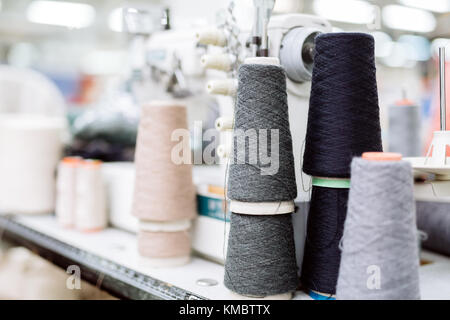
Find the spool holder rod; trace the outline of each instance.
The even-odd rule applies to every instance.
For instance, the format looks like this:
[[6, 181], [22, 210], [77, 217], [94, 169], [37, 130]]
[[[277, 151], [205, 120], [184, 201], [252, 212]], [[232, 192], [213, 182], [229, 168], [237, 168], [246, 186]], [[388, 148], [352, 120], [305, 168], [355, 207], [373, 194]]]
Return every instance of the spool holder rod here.
[[272, 12], [276, 0], [254, 0], [255, 14], [255, 19], [253, 28], [252, 47], [254, 56], [261, 56], [265, 57], [269, 56], [268, 31], [268, 25]]
[[439, 62], [440, 94], [440, 130], [445, 132], [446, 128], [446, 108], [445, 75], [445, 47], [439, 47]]

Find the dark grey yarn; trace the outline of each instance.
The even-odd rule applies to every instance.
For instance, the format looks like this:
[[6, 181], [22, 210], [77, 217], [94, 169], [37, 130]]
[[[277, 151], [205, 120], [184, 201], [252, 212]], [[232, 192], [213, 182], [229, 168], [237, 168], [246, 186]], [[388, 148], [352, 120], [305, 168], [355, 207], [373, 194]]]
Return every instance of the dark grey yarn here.
[[[283, 68], [273, 65], [243, 64], [239, 70], [239, 77], [237, 101], [235, 112], [233, 158], [229, 171], [227, 194], [231, 200], [250, 202], [272, 202], [292, 200], [297, 196], [291, 135], [289, 125], [285, 73]], [[271, 215], [257, 215], [259, 212], [249, 212], [253, 215], [232, 213], [225, 270], [224, 285], [232, 291], [247, 296], [262, 297], [293, 292], [297, 288], [298, 282], [293, 230], [291, 214]], [[277, 129], [279, 134], [278, 157], [278, 171], [269, 175], [265, 174], [272, 164], [263, 164], [261, 160], [262, 154], [277, 160], [273, 157], [275, 150], [271, 150], [271, 129]], [[249, 130], [255, 130], [257, 141], [246, 138], [245, 145], [241, 146], [242, 138], [237, 132], [245, 132]], [[264, 150], [259, 146], [262, 130], [267, 133], [267, 148], [263, 145]], [[256, 162], [252, 163], [250, 155], [257, 155]], [[241, 160], [242, 151], [240, 147], [246, 152]]]
[[298, 282], [291, 214], [255, 216], [232, 213], [225, 271], [224, 283], [227, 288], [242, 295], [261, 297], [296, 291]]
[[421, 244], [424, 248], [443, 254], [450, 256], [450, 203], [433, 202], [417, 201], [416, 203], [417, 225], [418, 229], [427, 233], [427, 239]]
[[405, 157], [413, 157], [421, 155], [421, 138], [420, 131], [421, 123], [420, 110], [419, 106], [404, 105], [404, 106], [393, 105], [389, 107], [388, 111], [389, 125], [389, 151], [400, 153]]
[[[261, 175], [262, 171], [267, 170], [268, 165], [261, 164], [261, 150], [257, 149], [259, 144], [254, 141], [248, 141], [245, 146], [245, 163], [238, 163], [238, 136], [234, 135], [233, 161], [229, 169], [227, 196], [232, 200], [251, 202], [286, 201], [295, 199], [297, 194], [292, 147], [292, 141], [289, 124], [285, 73], [283, 68], [272, 65], [244, 64], [239, 68], [237, 102], [235, 109], [235, 121], [234, 126], [235, 132], [239, 129], [244, 130], [255, 129], [260, 137], [259, 129], [268, 130], [267, 139], [268, 156], [271, 156], [270, 129], [279, 129], [279, 168], [277, 173], [272, 175]], [[256, 164], [249, 163], [249, 155], [258, 150], [258, 159]]]

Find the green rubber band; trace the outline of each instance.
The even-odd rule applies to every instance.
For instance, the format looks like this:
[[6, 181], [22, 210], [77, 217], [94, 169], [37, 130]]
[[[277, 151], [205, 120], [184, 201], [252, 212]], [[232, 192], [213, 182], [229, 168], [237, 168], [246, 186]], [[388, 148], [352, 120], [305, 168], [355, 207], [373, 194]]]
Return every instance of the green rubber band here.
[[336, 188], [342, 188], [346, 189], [350, 188], [350, 179], [343, 179], [323, 178], [313, 177], [312, 180], [312, 185], [315, 186], [321, 187]]

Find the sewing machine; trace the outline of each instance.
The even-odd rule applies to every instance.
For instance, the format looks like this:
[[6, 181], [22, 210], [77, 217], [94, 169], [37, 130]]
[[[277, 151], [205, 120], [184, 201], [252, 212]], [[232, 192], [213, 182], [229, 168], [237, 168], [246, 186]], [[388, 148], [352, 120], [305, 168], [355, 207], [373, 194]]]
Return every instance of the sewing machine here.
[[[236, 84], [237, 69], [246, 57], [254, 55], [257, 51], [274, 57], [278, 57], [287, 74], [287, 87], [290, 123], [293, 141], [298, 194], [296, 201], [299, 211], [294, 215], [295, 235], [298, 249], [297, 256], [300, 265], [302, 259], [306, 226], [306, 210], [309, 194], [307, 190], [310, 178], [302, 173], [302, 146], [305, 139], [314, 48], [314, 37], [322, 32], [331, 32], [331, 26], [327, 21], [311, 15], [291, 14], [271, 16], [270, 1], [261, 1], [262, 7], [256, 7], [255, 23], [252, 29], [239, 29], [233, 18], [232, 7], [228, 11], [228, 19], [216, 26], [176, 30], [166, 30], [156, 31], [146, 38], [144, 46], [146, 66], [152, 79], [143, 91], [149, 93], [152, 98], [182, 98], [188, 106], [188, 118], [190, 125], [196, 120], [206, 120], [210, 109], [208, 105], [212, 99], [218, 104], [219, 118], [226, 119], [228, 124], [221, 128], [220, 145], [216, 153], [227, 158], [232, 136], [232, 132], [229, 125], [232, 121]], [[224, 223], [222, 217], [214, 216], [219, 211], [211, 210], [211, 215], [200, 215], [195, 224], [193, 235], [193, 247], [199, 252], [215, 260], [223, 261], [223, 245]], [[206, 196], [207, 205], [220, 211], [223, 207], [223, 189], [211, 194], [211, 187], [223, 187], [225, 179], [226, 159], [220, 166], [194, 166], [194, 179], [202, 196]], [[118, 228], [126, 220], [115, 216], [111, 220], [118, 221]], [[134, 223], [126, 226], [128, 230], [136, 228]], [[199, 147], [194, 144], [194, 149]]]
[[[223, 51], [227, 54], [234, 53], [234, 57], [228, 57], [215, 48], [215, 52], [203, 58], [202, 63], [208, 69], [214, 69], [214, 74], [219, 80], [208, 81], [208, 91], [219, 96], [221, 116], [216, 122], [216, 127], [222, 131], [221, 144], [218, 149], [218, 155], [225, 158], [230, 156], [232, 136], [231, 126], [223, 123], [232, 123], [233, 109], [233, 98], [236, 92], [236, 78], [238, 65], [243, 62], [243, 57], [258, 53], [279, 58], [281, 65], [286, 69], [290, 126], [293, 139], [293, 147], [298, 195], [295, 203], [299, 209], [293, 216], [298, 263], [301, 267], [305, 237], [307, 204], [309, 200], [308, 188], [310, 183], [310, 178], [302, 173], [302, 160], [303, 152], [302, 148], [306, 133], [307, 120], [313, 61], [314, 47], [314, 39], [319, 33], [331, 31], [331, 26], [327, 21], [314, 16], [298, 14], [288, 14], [271, 17], [267, 24], [251, 30], [241, 31], [237, 38], [241, 43], [240, 48], [247, 48], [246, 55], [236, 51], [236, 45], [230, 50], [226, 48], [226, 44], [233, 35], [220, 30], [210, 30], [196, 35], [200, 42], [206, 44], [212, 44], [216, 47], [225, 47]], [[206, 254], [216, 260], [223, 261], [223, 242], [222, 238], [214, 244], [204, 239], [215, 239], [215, 233], [224, 234], [224, 222], [201, 216], [197, 220], [193, 243], [195, 249]], [[220, 199], [211, 194], [209, 200], [212, 206], [220, 206]], [[268, 16], [261, 9], [255, 14], [263, 20]], [[226, 170], [222, 170], [222, 179], [218, 179], [224, 182]], [[221, 79], [216, 70], [222, 71]], [[223, 80], [224, 74], [228, 75], [227, 80]], [[254, 31], [259, 28], [260, 33]]]

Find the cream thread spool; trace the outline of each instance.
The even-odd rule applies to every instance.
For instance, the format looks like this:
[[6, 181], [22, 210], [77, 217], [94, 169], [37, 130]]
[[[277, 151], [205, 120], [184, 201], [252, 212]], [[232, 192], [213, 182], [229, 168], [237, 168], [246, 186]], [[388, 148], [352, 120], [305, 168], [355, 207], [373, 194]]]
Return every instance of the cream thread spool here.
[[220, 117], [216, 119], [215, 124], [215, 128], [219, 131], [233, 130], [233, 118], [227, 117]]
[[231, 146], [227, 144], [220, 144], [217, 148], [216, 150], [217, 154], [220, 158], [225, 159], [230, 158], [231, 152], [232, 154]]
[[191, 227], [191, 220], [187, 219], [182, 220], [161, 222], [139, 220], [138, 249], [140, 256], [140, 263], [146, 266], [158, 268], [163, 267], [174, 267], [186, 264], [190, 261], [191, 243], [190, 229]]
[[94, 232], [102, 230], [107, 226], [108, 220], [106, 208], [105, 193], [105, 185], [104, 187], [101, 171], [102, 162], [98, 160], [84, 160], [78, 168], [76, 182], [76, 196], [75, 225], [76, 229], [85, 232]]
[[235, 96], [237, 91], [237, 80], [235, 79], [226, 79], [224, 80], [212, 80], [207, 83], [207, 92], [210, 94], [218, 94], [222, 95]]
[[[174, 231], [157, 231], [139, 230], [138, 237], [138, 251], [140, 255], [140, 263], [146, 266], [154, 268], [165, 267], [174, 267], [186, 264], [190, 261], [191, 243], [191, 239], [190, 230], [186, 229], [176, 230], [178, 229], [174, 226]], [[146, 226], [148, 229], [148, 221]], [[180, 227], [181, 225], [176, 226]]]
[[195, 36], [198, 43], [206, 45], [211, 45], [223, 47], [227, 44], [227, 39], [225, 34], [223, 31], [216, 29], [206, 29], [208, 30], [204, 30], [197, 32]]
[[227, 72], [231, 70], [231, 67], [233, 63], [233, 61], [230, 55], [228, 54], [208, 54], [201, 57], [201, 63], [204, 68], [210, 69], [214, 69], [223, 71]]
[[56, 207], [55, 212], [58, 223], [63, 227], [69, 228], [73, 227], [75, 222], [76, 190], [76, 179], [77, 169], [82, 160], [80, 157], [65, 157], [60, 163], [58, 167], [57, 184], [56, 190], [57, 194], [56, 201]]
[[[136, 174], [133, 213], [136, 217], [140, 218], [138, 240], [138, 250], [142, 264], [151, 267], [172, 267], [189, 263], [191, 247], [191, 239], [189, 231], [191, 220], [196, 215], [195, 188], [192, 182], [192, 165], [182, 160], [180, 164], [172, 157], [177, 156], [176, 148], [179, 147], [180, 141], [173, 138], [178, 129], [187, 131], [187, 122], [186, 107], [178, 102], [172, 101], [155, 101], [143, 106], [138, 134], [135, 160], [136, 164]], [[182, 153], [190, 152], [189, 140], [182, 142]]]
[[[232, 200], [230, 203], [230, 211], [236, 213], [247, 214], [251, 214], [257, 212], [257, 215], [266, 215], [285, 214], [295, 212], [295, 206], [294, 201], [268, 202], [259, 202], [257, 203]], [[250, 57], [245, 59], [244, 64], [252, 64], [271, 65], [280, 66], [280, 62], [278, 58], [274, 57]]]
[[[133, 207], [133, 215], [140, 219], [154, 222], [159, 221], [163, 222], [194, 218], [196, 214], [195, 188], [192, 182], [192, 165], [188, 163], [176, 164], [172, 158], [173, 154], [180, 142], [171, 139], [175, 130], [183, 129], [187, 131], [187, 122], [186, 107], [178, 102], [170, 101], [163, 102], [156, 101], [145, 105], [142, 110], [138, 133], [135, 159], [136, 167], [136, 174]], [[189, 141], [182, 141], [186, 143], [183, 152], [190, 152]]]

